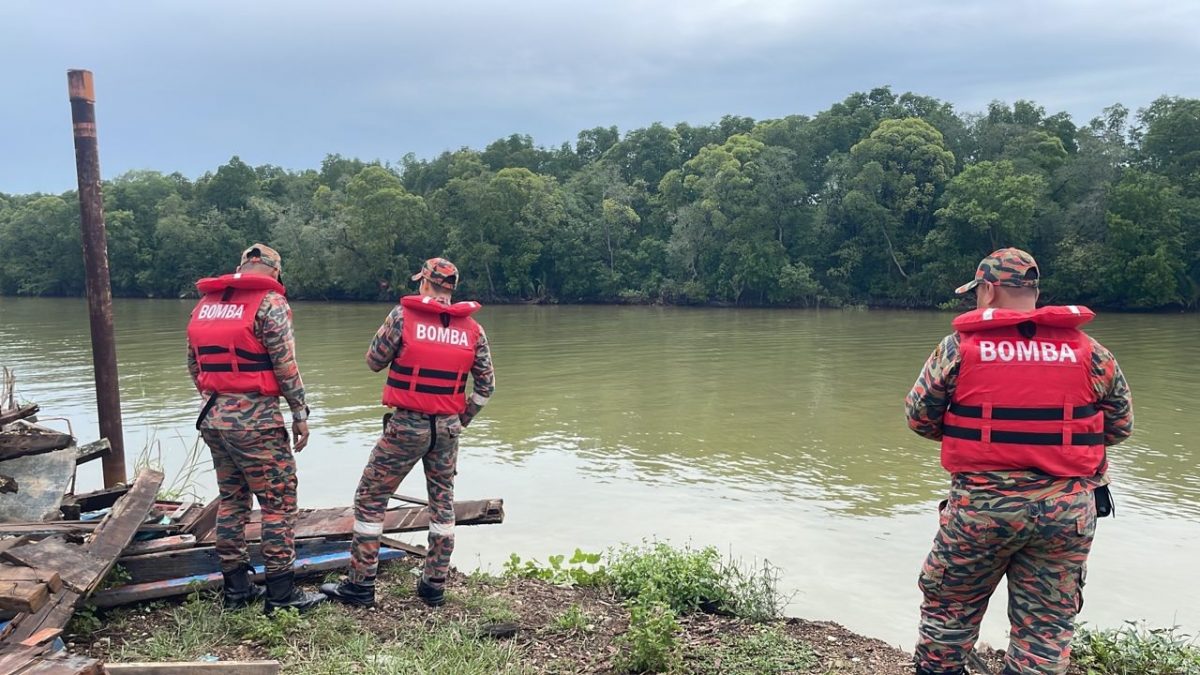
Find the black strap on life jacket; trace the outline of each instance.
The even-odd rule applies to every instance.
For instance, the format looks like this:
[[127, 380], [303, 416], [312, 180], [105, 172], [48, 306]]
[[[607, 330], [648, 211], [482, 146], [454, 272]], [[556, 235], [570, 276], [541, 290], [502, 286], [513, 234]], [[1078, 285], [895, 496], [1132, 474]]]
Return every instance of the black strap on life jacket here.
[[[199, 364], [201, 372], [234, 372], [235, 364], [237, 372], [256, 372], [269, 371], [273, 369], [269, 353], [257, 353], [244, 350], [240, 348], [235, 348], [234, 352], [236, 359], [226, 362], [207, 362]], [[228, 354], [230, 350], [225, 346], [203, 345], [197, 347], [197, 355]]]
[[[992, 407], [990, 419], [997, 420], [1026, 421], [1043, 421], [1064, 420], [1063, 408], [1032, 408], [1010, 407]], [[949, 407], [949, 412], [961, 417], [976, 418], [984, 418], [984, 408], [980, 406], [968, 406], [952, 402]], [[1075, 420], [1088, 418], [1099, 412], [1092, 404], [1081, 406], [1073, 407], [1071, 419]]]
[[[1089, 446], [1102, 445], [1104, 441], [1104, 433], [1074, 433], [1066, 434], [1051, 432], [1023, 432], [1003, 430], [991, 430], [989, 436], [989, 442], [1029, 445], [1078, 446]], [[982, 430], [949, 425], [943, 425], [943, 435], [948, 437], [971, 441], [982, 441]]]
[[[416, 369], [410, 366], [401, 366], [393, 362], [390, 366], [390, 372], [396, 376], [388, 376], [387, 385], [402, 390], [414, 390], [419, 393], [442, 395], [458, 394], [465, 393], [466, 389], [467, 373], [424, 368]], [[441, 386], [415, 381], [420, 378], [425, 378], [450, 381], [454, 384], [447, 386]]]

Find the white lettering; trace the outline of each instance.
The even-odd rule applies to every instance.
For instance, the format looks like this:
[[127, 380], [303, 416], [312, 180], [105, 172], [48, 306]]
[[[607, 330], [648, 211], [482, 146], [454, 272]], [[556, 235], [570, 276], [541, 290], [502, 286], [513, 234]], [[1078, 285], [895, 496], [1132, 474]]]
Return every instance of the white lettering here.
[[1078, 358], [1070, 344], [1033, 341], [1017, 341], [1001, 340], [997, 342], [981, 339], [978, 344], [979, 358], [981, 362], [992, 362], [996, 361], [1011, 362], [1078, 363]]
[[1059, 356], [1057, 346], [1052, 343], [1046, 342], [1041, 343], [1042, 360], [1048, 362], [1059, 361]]
[[224, 304], [219, 303], [215, 304], [202, 305], [199, 310], [197, 319], [212, 319], [231, 320], [243, 318], [244, 312], [244, 305], [236, 304]]
[[994, 342], [990, 341], [981, 340], [979, 344], [981, 361], [988, 362], [996, 360], [996, 345]]
[[1020, 342], [1016, 344], [1017, 353], [1016, 357], [1018, 361], [1033, 361], [1038, 360], [1038, 351], [1035, 347], [1034, 343], [1030, 342]]
[[466, 331], [449, 327], [434, 326], [418, 323], [416, 327], [416, 339], [424, 341], [436, 342], [465, 347], [469, 346], [469, 341]]
[[1013, 343], [1008, 341], [1002, 341], [997, 344], [997, 349], [1000, 359], [1005, 362], [1012, 361], [1014, 357], [1015, 347]]

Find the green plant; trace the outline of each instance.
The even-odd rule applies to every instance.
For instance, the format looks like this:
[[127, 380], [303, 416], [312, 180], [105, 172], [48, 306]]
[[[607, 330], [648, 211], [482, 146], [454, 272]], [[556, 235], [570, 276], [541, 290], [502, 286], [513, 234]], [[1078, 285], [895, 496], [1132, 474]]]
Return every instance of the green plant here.
[[623, 650], [614, 662], [620, 670], [632, 672], [665, 672], [673, 668], [680, 660], [681, 646], [678, 637], [680, 626], [670, 606], [659, 600], [651, 600], [643, 598], [628, 603], [630, 614], [629, 630], [617, 639]]
[[1090, 675], [1200, 675], [1200, 647], [1196, 645], [1197, 638], [1180, 632], [1179, 627], [1150, 629], [1138, 622], [1129, 621], [1122, 629], [1093, 630], [1081, 625], [1077, 630], [1072, 647], [1072, 663]]
[[97, 615], [96, 607], [88, 603], [86, 603], [77, 609], [71, 619], [67, 627], [67, 633], [77, 635], [86, 635], [94, 632], [102, 628], [104, 624]]
[[722, 581], [719, 552], [714, 548], [692, 549], [689, 545], [678, 549], [665, 542], [655, 542], [641, 546], [627, 546], [609, 553], [608, 576], [620, 595], [627, 598], [662, 602], [677, 614], [704, 608], [713, 609], [724, 607], [729, 595]]
[[505, 576], [512, 578], [524, 578], [537, 579], [558, 585], [601, 586], [608, 580], [605, 567], [599, 564], [603, 556], [598, 553], [586, 553], [577, 548], [569, 560], [563, 555], [556, 555], [548, 557], [548, 565], [542, 566], [536, 559], [523, 560], [514, 553], [504, 565]]
[[551, 625], [557, 631], [564, 632], [588, 631], [591, 627], [591, 619], [582, 609], [579, 605], [574, 604], [565, 611], [552, 620]]
[[693, 648], [685, 655], [688, 665], [688, 671], [701, 675], [748, 674], [798, 672], [807, 672], [819, 661], [812, 649], [807, 644], [787, 636], [777, 625], [759, 629], [746, 634], [727, 636], [717, 645], [709, 645]]
[[778, 583], [781, 575], [780, 569], [764, 559], [761, 566], [756, 563], [745, 565], [731, 556], [722, 563], [719, 571], [722, 585], [726, 592], [726, 610], [739, 618], [757, 622], [767, 621], [781, 617], [783, 612], [793, 595], [783, 595], [778, 589]]

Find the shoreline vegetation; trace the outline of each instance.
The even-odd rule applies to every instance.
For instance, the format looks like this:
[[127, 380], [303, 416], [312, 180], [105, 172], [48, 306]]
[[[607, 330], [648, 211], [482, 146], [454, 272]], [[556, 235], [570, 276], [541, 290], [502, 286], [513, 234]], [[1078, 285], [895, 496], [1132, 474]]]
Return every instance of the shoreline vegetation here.
[[[408, 154], [394, 164], [328, 155], [317, 169], [293, 170], [232, 160], [194, 180], [177, 173], [134, 170], [103, 184], [113, 293], [118, 297], [190, 297], [195, 279], [231, 271], [238, 252], [253, 240], [272, 244], [284, 257], [284, 280], [294, 300], [396, 300], [423, 259], [441, 253], [465, 272], [460, 295], [488, 302], [794, 307], [948, 308], [957, 305], [951, 290], [970, 277], [980, 257], [1004, 245], [1032, 251], [1043, 269], [1046, 302], [1086, 304], [1100, 310], [1193, 311], [1200, 307], [1200, 100], [1164, 96], [1135, 112], [1117, 103], [1086, 123], [1022, 99], [963, 113], [936, 98], [882, 88], [856, 93], [815, 114], [760, 120], [730, 114], [709, 125], [661, 124], [620, 132], [615, 126], [581, 130], [575, 143], [545, 148], [516, 133], [478, 150], [463, 148], [426, 160]], [[0, 195], [0, 295], [77, 296], [83, 293], [78, 202], [73, 193]]]
[[[577, 550], [572, 557], [552, 556], [545, 564], [513, 556], [500, 574], [452, 572], [447, 606], [432, 611], [419, 602], [412, 591], [418, 569], [408, 559], [386, 564], [380, 571], [375, 609], [360, 609], [331, 604], [303, 616], [283, 611], [268, 619], [257, 605], [234, 612], [222, 611], [217, 594], [193, 593], [186, 601], [129, 607], [104, 613], [85, 609], [77, 614], [65, 638], [73, 651], [114, 662], [143, 660], [158, 661], [279, 659], [287, 673], [419, 673], [457, 675], [507, 673], [830, 673], [897, 675], [912, 673], [911, 653], [828, 622], [813, 622], [780, 615], [786, 600], [777, 592], [778, 571], [768, 563], [749, 565], [722, 557], [715, 548], [696, 549], [654, 542], [591, 555]], [[1083, 627], [1076, 636], [1072, 675], [1155, 675], [1200, 673], [1200, 650], [1192, 639], [1174, 630], [1149, 630], [1134, 625], [1104, 632]], [[1002, 652], [980, 648], [971, 672], [1001, 672]]]

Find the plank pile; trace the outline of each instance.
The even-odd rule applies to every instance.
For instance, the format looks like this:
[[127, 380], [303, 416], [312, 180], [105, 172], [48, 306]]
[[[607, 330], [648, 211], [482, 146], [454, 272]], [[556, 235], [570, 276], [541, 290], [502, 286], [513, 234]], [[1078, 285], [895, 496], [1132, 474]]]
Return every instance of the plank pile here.
[[[4, 409], [0, 403], [0, 675], [11, 673], [54, 675], [113, 673], [190, 673], [214, 675], [263, 675], [280, 672], [278, 662], [222, 663], [108, 664], [64, 653], [59, 637], [77, 608], [85, 603], [102, 608], [186, 595], [198, 587], [220, 589], [222, 579], [215, 544], [218, 501], [202, 504], [157, 499], [164, 474], [144, 468], [128, 485], [77, 494], [73, 490], [77, 465], [103, 457], [110, 449], [105, 440], [77, 447], [73, 436], [42, 427], [32, 420], [39, 410], [34, 405]], [[295, 531], [297, 576], [312, 575], [348, 566], [354, 519], [352, 507], [300, 510]], [[427, 530], [431, 518], [423, 500], [397, 496], [405, 505], [387, 511], [383, 530], [389, 534]], [[505, 519], [502, 499], [455, 502], [458, 525], [499, 524]], [[245, 531], [257, 580], [262, 580], [261, 513], [255, 510]], [[381, 560], [425, 554], [424, 549], [384, 536]], [[56, 513], [44, 516], [49, 504]]]

